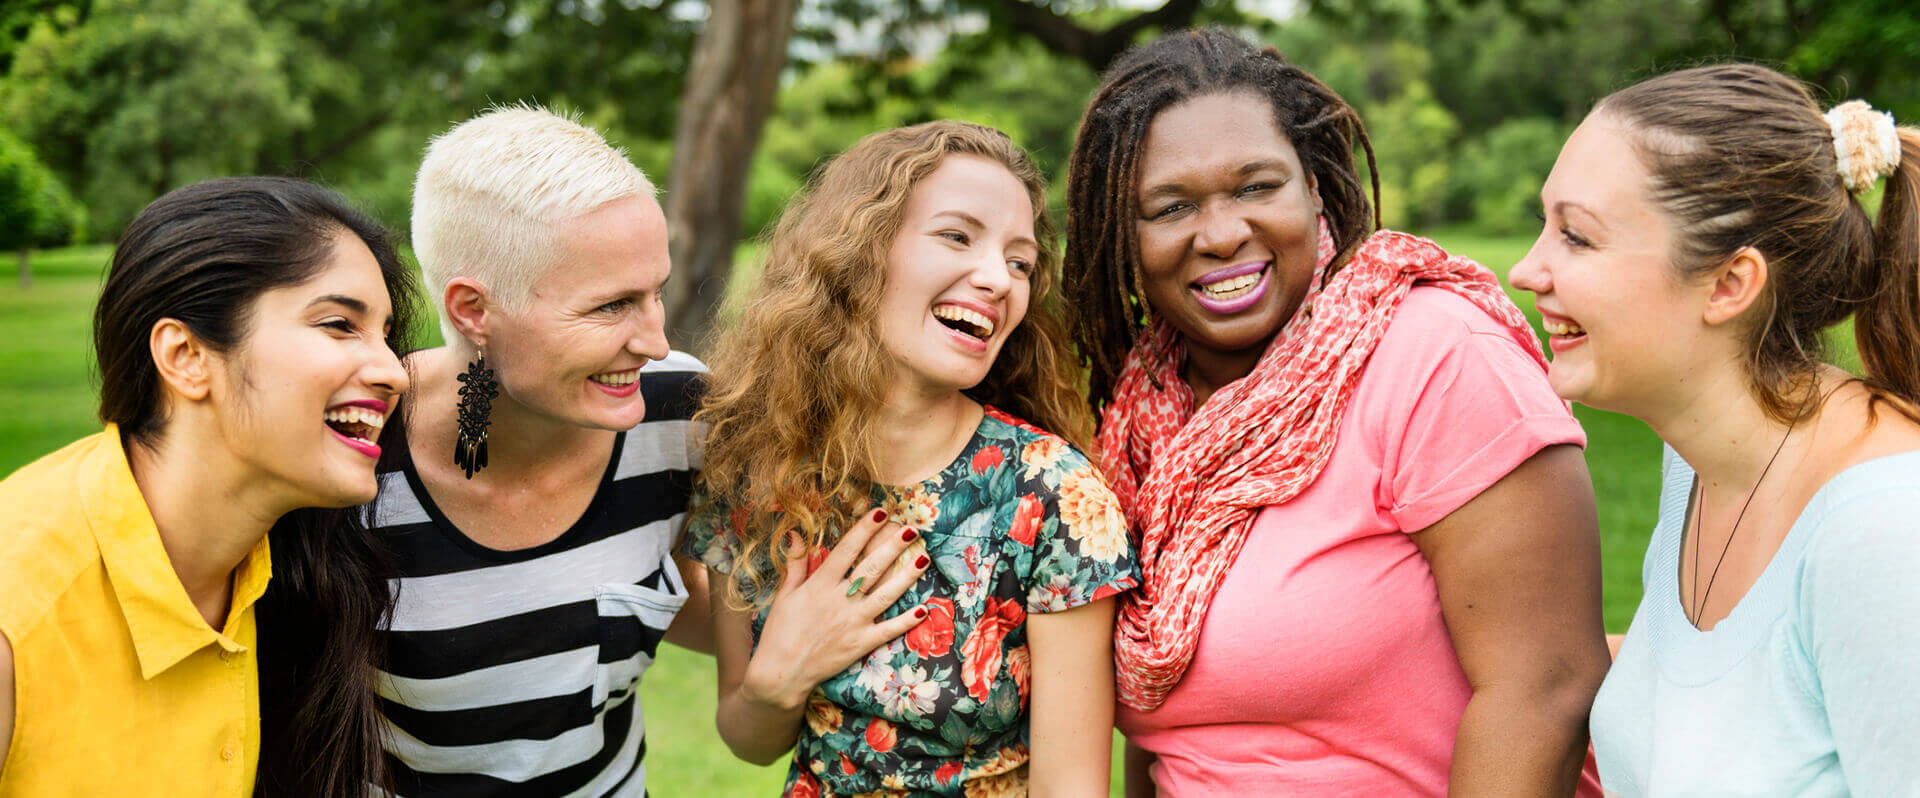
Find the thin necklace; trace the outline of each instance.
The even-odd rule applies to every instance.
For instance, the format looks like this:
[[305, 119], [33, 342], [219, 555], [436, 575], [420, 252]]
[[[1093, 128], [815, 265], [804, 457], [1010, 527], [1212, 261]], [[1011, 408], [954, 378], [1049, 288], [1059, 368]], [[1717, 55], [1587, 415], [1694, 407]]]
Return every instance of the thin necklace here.
[[1797, 419], [1788, 429], [1745, 500], [1713, 569], [1710, 573], [1705, 592], [1700, 592], [1698, 574], [1700, 561], [1699, 550], [1701, 533], [1704, 526], [1704, 491], [1697, 474], [1694, 483], [1694, 503], [1695, 507], [1693, 585], [1699, 597], [1692, 613], [1695, 627], [1702, 614], [1718, 571], [1728, 552], [1746, 511], [1759, 487], [1763, 482], [1797, 424]]

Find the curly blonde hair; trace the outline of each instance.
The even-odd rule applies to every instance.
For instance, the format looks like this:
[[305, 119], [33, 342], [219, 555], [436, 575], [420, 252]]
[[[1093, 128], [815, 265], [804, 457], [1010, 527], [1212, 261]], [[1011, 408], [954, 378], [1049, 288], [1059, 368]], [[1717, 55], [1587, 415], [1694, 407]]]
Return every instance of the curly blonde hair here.
[[1024, 322], [1012, 330], [986, 378], [966, 394], [1084, 446], [1092, 426], [1068, 340], [1065, 310], [1054, 294], [1060, 270], [1056, 231], [1046, 211], [1045, 180], [1026, 153], [998, 130], [965, 122], [938, 121], [871, 134], [822, 169], [781, 218], [770, 239], [764, 272], [736, 324], [720, 332], [710, 351], [716, 367], [696, 421], [707, 427], [702, 485], [705, 496], [736, 508], [729, 526], [739, 533], [729, 595], [743, 606], [767, 594], [768, 581], [784, 577], [785, 559], [776, 542], [795, 532], [811, 551], [830, 546], [866, 506], [873, 486], [875, 430], [893, 360], [882, 346], [876, 321], [884, 284], [884, 265], [914, 187], [951, 155], [973, 155], [1001, 164], [1023, 184], [1034, 212], [1034, 229], [1040, 252], [1030, 279], [1030, 304]]

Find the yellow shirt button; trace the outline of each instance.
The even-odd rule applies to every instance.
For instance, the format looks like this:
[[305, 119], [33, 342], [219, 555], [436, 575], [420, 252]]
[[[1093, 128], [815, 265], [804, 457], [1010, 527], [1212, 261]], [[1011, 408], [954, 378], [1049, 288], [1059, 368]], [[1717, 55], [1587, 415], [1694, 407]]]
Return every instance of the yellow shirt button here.
[[221, 748], [220, 757], [223, 761], [232, 761], [235, 757], [236, 753], [235, 748], [231, 743]]

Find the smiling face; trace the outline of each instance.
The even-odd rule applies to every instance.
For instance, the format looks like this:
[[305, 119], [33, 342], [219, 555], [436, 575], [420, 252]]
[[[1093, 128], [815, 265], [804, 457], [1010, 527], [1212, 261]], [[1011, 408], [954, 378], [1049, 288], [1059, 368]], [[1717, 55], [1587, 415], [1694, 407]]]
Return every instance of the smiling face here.
[[1191, 353], [1231, 355], [1262, 351], [1301, 305], [1314, 270], [1321, 202], [1315, 179], [1304, 171], [1295, 148], [1275, 123], [1271, 104], [1257, 94], [1239, 91], [1202, 95], [1169, 107], [1156, 116], [1149, 127], [1141, 157], [1136, 228], [1145, 295], [1155, 314], [1167, 320], [1185, 339]]
[[1645, 416], [1644, 401], [1667, 393], [1694, 369], [1693, 355], [1709, 330], [1701, 318], [1708, 286], [1682, 284], [1671, 264], [1673, 234], [1670, 220], [1653, 202], [1650, 175], [1632, 144], [1633, 134], [1621, 119], [1602, 110], [1588, 117], [1567, 141], [1541, 193], [1546, 223], [1538, 240], [1508, 275], [1514, 287], [1535, 292], [1553, 355], [1549, 378], [1558, 395], [1592, 406]]
[[333, 236], [333, 249], [326, 264], [307, 281], [262, 292], [249, 311], [245, 336], [229, 356], [213, 390], [216, 400], [233, 410], [217, 414], [224, 438], [241, 461], [279, 486], [288, 506], [348, 506], [372, 500], [378, 490], [373, 469], [381, 449], [373, 443], [399, 395], [408, 388], [408, 375], [386, 341], [393, 308], [378, 264], [362, 240], [343, 231]]
[[498, 312], [490, 318], [486, 344], [487, 359], [500, 381], [502, 396], [541, 417], [593, 429], [626, 430], [641, 422], [646, 412], [637, 377], [642, 364], [668, 356], [661, 292], [670, 272], [665, 219], [657, 202], [646, 196], [631, 196], [608, 203], [561, 225], [559, 236], [566, 251], [534, 284], [523, 312]]
[[877, 326], [882, 345], [920, 389], [932, 392], [968, 389], [986, 378], [1003, 344], [1025, 316], [1030, 290], [1029, 279], [1040, 255], [1034, 232], [1034, 212], [1025, 187], [1009, 170], [994, 161], [972, 155], [951, 155], [915, 185], [904, 207], [900, 227], [887, 253]]

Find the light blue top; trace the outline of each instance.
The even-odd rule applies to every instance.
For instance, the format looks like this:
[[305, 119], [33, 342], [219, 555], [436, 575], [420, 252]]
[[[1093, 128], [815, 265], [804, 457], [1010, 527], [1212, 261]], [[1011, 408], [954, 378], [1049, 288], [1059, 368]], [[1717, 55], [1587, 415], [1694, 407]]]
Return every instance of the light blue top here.
[[1591, 729], [1603, 787], [1613, 796], [1920, 796], [1920, 450], [1879, 458], [1848, 468], [1817, 490], [1752, 588], [1711, 631], [1700, 631], [1686, 618], [1678, 596], [1679, 559], [1694, 471], [1669, 448], [1665, 453], [1659, 516], [1643, 566], [1645, 594], [1592, 710]]

